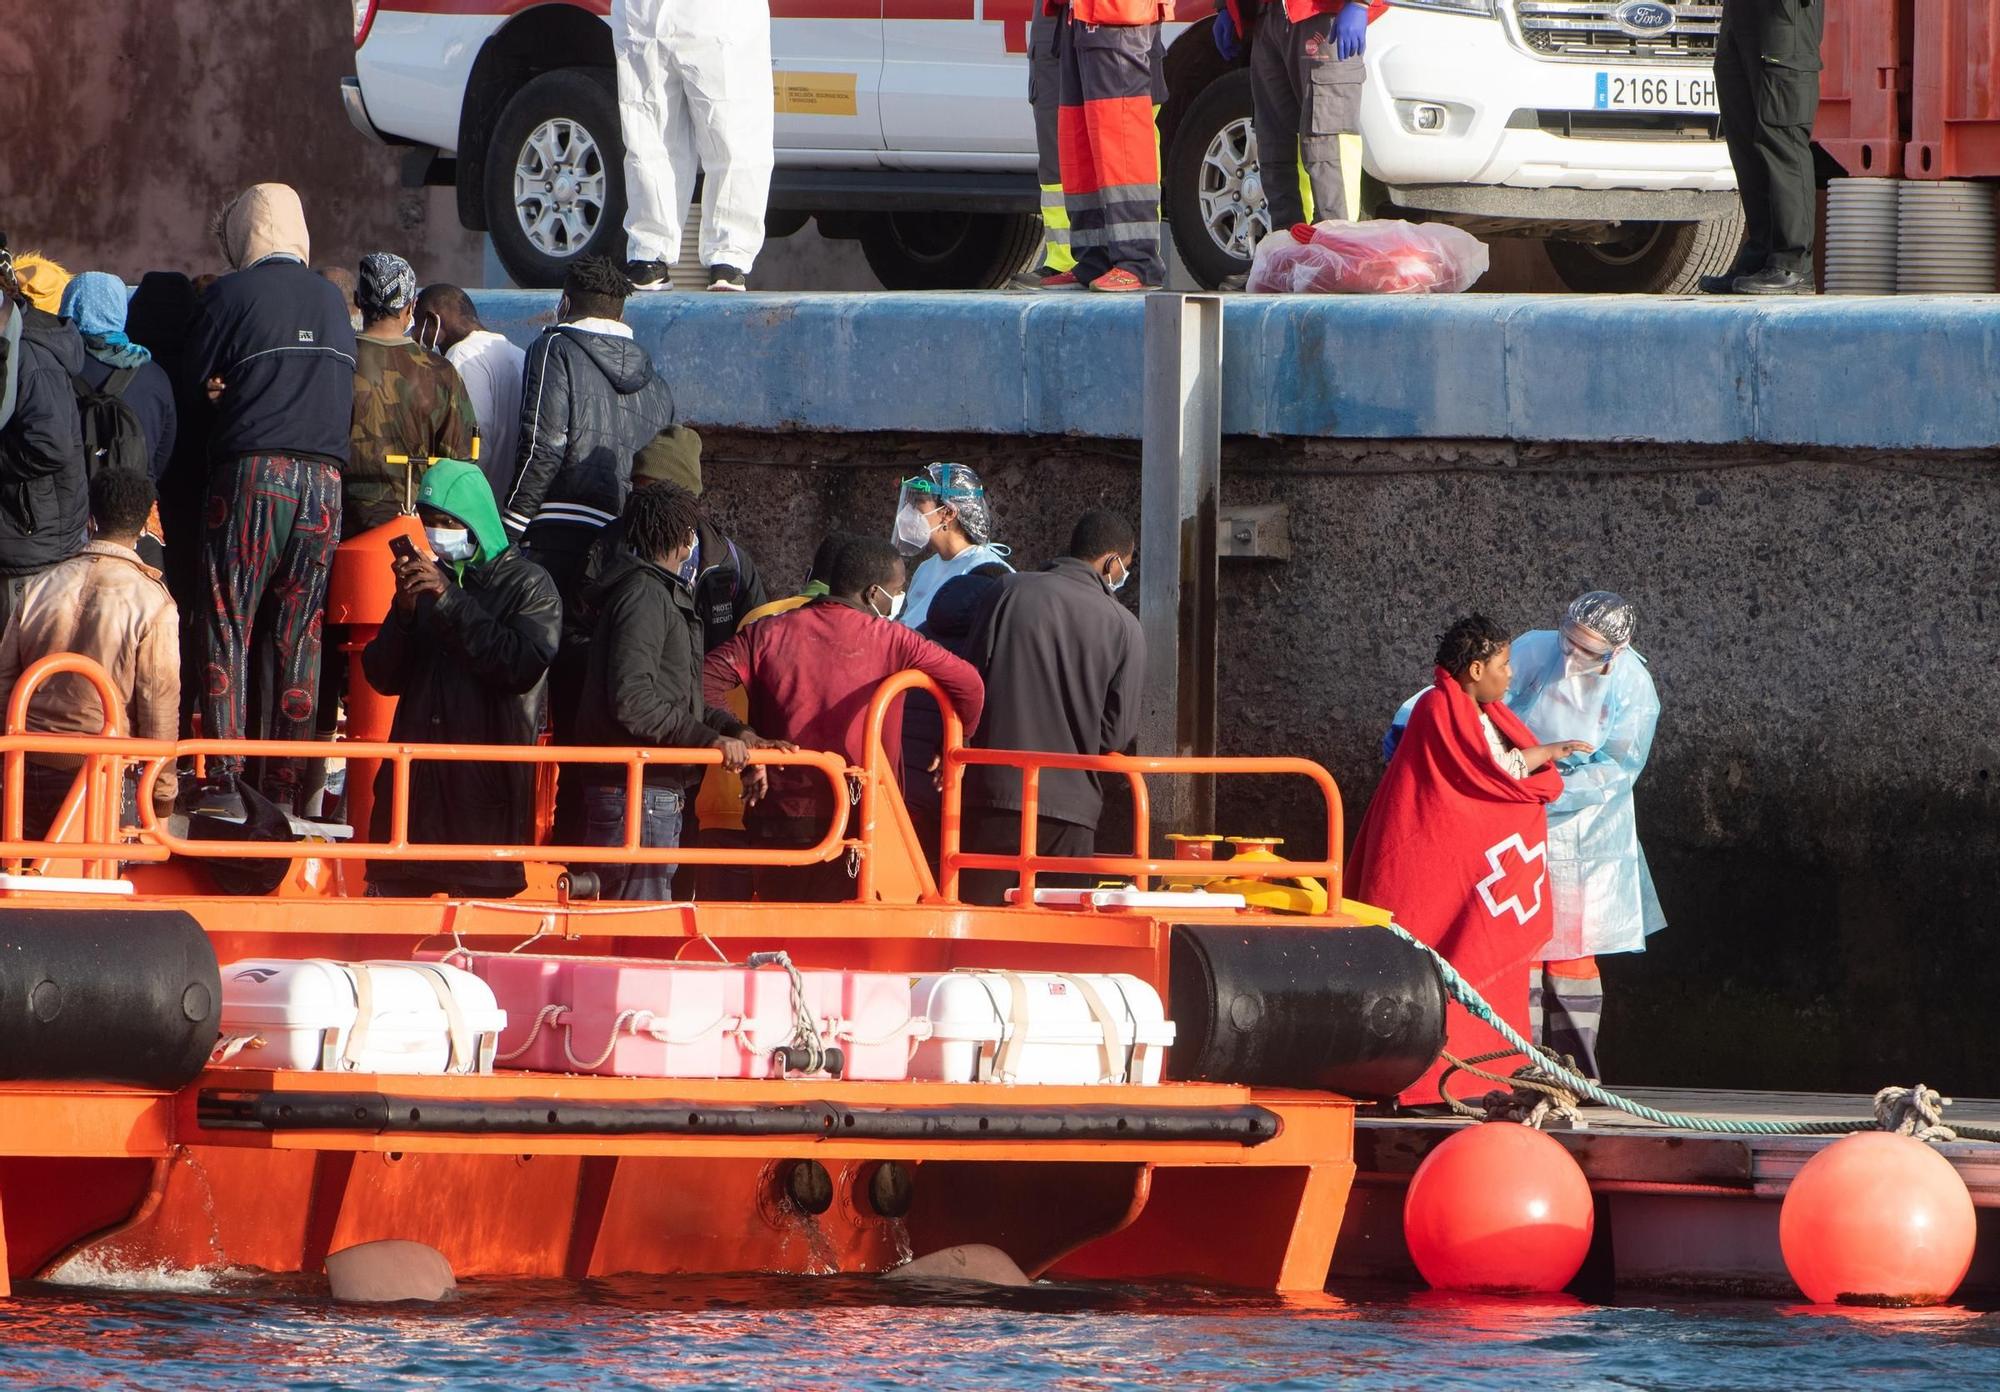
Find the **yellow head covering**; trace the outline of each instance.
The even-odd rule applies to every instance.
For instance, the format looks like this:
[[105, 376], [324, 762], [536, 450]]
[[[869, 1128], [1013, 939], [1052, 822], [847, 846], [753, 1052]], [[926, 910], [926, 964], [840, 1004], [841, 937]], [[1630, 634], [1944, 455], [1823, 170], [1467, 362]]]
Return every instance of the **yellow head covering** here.
[[27, 251], [13, 257], [13, 270], [22, 290], [36, 307], [50, 314], [59, 314], [62, 293], [72, 278], [71, 273], [54, 261], [38, 251]]

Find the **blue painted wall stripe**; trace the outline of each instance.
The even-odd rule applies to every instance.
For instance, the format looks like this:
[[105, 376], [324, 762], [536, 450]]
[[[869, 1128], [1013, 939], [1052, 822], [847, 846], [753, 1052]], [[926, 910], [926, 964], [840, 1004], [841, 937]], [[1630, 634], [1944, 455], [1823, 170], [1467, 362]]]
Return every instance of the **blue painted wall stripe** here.
[[[1889, 449], [1988, 447], [2000, 441], [2000, 300], [1918, 298], [1782, 300], [1466, 295], [1440, 298], [1230, 296], [1225, 312], [1225, 430], [1228, 434], [1386, 439], [1468, 438], [1590, 442], [1744, 443]], [[672, 383], [684, 416], [698, 424], [763, 430], [924, 431], [1135, 438], [1141, 425], [1142, 304], [1130, 296], [957, 294], [650, 294], [631, 301], [627, 316]], [[506, 291], [475, 295], [489, 326], [525, 345], [549, 319], [554, 294]]]

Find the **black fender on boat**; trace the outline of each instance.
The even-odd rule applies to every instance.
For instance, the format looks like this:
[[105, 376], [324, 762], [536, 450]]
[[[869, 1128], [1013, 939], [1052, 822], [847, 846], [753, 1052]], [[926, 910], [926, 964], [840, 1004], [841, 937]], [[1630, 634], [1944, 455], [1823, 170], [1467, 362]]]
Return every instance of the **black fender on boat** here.
[[1262, 925], [1177, 925], [1172, 930], [1170, 957], [1170, 1014], [1178, 1030], [1166, 1066], [1175, 1079], [1329, 1091], [1360, 1099], [1390, 1098], [1421, 1076], [1438, 1056], [1445, 1039], [1446, 996], [1440, 973], [1426, 954], [1383, 928]]
[[201, 1072], [219, 1036], [220, 969], [211, 941], [193, 917], [180, 910], [0, 908], [0, 1079], [51, 1082], [100, 1081], [172, 1089], [190, 1082]]

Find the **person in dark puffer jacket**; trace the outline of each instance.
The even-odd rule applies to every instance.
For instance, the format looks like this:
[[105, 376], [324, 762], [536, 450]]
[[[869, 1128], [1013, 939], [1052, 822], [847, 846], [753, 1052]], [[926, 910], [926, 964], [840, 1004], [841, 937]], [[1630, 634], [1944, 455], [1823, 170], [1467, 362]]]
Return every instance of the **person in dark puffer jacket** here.
[[[332, 559], [340, 538], [341, 471], [349, 458], [357, 343], [339, 290], [308, 267], [310, 241], [297, 192], [282, 184], [253, 185], [224, 209], [218, 232], [234, 272], [211, 285], [204, 295], [183, 372], [215, 400], [205, 530], [204, 676], [199, 709], [205, 735], [242, 740], [251, 724], [247, 701], [254, 626], [261, 610], [271, 617], [255, 631], [259, 670], [271, 672], [264, 735], [280, 740], [311, 740], [321, 664], [321, 625]], [[240, 815], [241, 757], [212, 755], [193, 810]], [[303, 760], [266, 759], [263, 792], [282, 808], [296, 811]]]
[[557, 315], [559, 322], [543, 333], [527, 354], [513, 485], [502, 501], [505, 526], [553, 576], [566, 606], [575, 603], [587, 552], [601, 530], [619, 517], [630, 494], [632, 463], [638, 452], [675, 423], [673, 394], [621, 317], [633, 285], [607, 257], [584, 257], [570, 269]]
[[0, 626], [15, 612], [27, 580], [76, 554], [84, 544], [89, 511], [87, 475], [78, 405], [71, 377], [84, 369], [87, 359], [82, 340], [72, 326], [32, 305], [9, 270], [0, 271], [0, 293], [18, 314], [19, 338], [12, 346], [10, 372], [14, 388], [12, 409], [0, 431]]

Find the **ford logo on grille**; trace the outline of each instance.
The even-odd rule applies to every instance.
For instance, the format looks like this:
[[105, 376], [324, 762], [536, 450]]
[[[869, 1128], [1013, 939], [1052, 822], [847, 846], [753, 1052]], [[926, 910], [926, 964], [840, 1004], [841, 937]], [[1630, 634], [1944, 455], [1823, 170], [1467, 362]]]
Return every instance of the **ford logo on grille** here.
[[1612, 11], [1612, 20], [1620, 30], [1635, 37], [1648, 37], [1668, 33], [1674, 28], [1676, 17], [1674, 11], [1660, 0], [1626, 0]]

